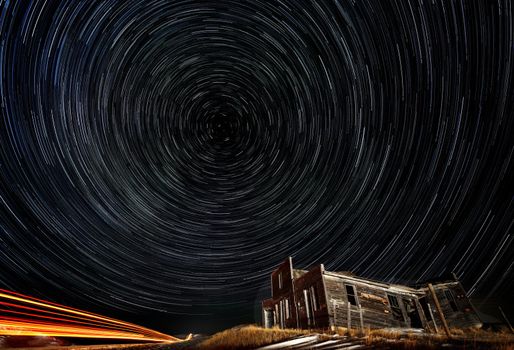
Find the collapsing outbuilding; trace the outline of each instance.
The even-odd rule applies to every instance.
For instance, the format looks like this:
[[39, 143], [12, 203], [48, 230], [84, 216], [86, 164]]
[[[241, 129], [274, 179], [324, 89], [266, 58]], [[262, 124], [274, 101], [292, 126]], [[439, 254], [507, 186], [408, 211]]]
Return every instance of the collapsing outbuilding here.
[[293, 269], [292, 258], [288, 258], [272, 273], [271, 280], [272, 298], [262, 301], [262, 318], [264, 327], [269, 328], [276, 326], [283, 328], [325, 328], [342, 327], [363, 329], [392, 327], [421, 328], [431, 332], [447, 331], [451, 328], [481, 327], [481, 321], [466, 295], [465, 291], [457, 279], [444, 280], [436, 283], [426, 283], [412, 287], [385, 283], [357, 277], [348, 272], [332, 272], [324, 270], [323, 263], [308, 270]]

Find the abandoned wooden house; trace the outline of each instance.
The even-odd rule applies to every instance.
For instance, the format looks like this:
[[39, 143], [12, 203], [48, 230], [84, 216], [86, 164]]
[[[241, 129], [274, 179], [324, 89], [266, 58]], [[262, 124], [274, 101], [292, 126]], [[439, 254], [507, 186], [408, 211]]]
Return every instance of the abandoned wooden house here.
[[342, 327], [363, 329], [392, 327], [421, 328], [431, 332], [441, 332], [453, 327], [481, 327], [481, 321], [466, 295], [465, 291], [458, 280], [452, 279], [431, 283], [426, 283], [412, 287], [385, 283], [358, 277], [348, 272], [332, 272], [324, 270], [323, 263], [308, 270], [293, 269], [292, 258], [288, 258], [271, 275], [272, 298], [262, 301], [262, 314], [263, 326], [267, 328], [275, 326], [282, 328], [325, 328]]

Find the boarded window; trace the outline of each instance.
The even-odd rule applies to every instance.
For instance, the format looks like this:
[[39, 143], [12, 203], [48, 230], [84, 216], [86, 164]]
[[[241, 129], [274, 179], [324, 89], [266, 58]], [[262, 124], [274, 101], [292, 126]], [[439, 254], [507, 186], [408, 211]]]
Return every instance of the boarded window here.
[[450, 306], [454, 312], [458, 311], [458, 308], [453, 295], [452, 291], [448, 289], [447, 288], [444, 292], [447, 300], [450, 305]]
[[356, 298], [355, 287], [352, 285], [345, 285], [347, 296], [348, 302], [352, 305], [357, 305]]
[[400, 321], [404, 321], [403, 315], [401, 310], [397, 296], [387, 294], [387, 295], [391, 309], [392, 314], [394, 319]]

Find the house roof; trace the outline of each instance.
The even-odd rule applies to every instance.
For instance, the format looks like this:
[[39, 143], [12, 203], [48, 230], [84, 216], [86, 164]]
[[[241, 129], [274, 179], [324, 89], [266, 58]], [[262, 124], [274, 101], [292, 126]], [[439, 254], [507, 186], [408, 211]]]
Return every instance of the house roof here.
[[[456, 277], [449, 274], [430, 279], [422, 282], [418, 282], [414, 284], [402, 284], [390, 283], [372, 279], [356, 276], [352, 271], [327, 271], [322, 269], [323, 273], [329, 276], [338, 277], [353, 280], [356, 282], [365, 283], [386, 289], [392, 289], [409, 293], [417, 293], [421, 292], [420, 289], [427, 287], [428, 283], [431, 283], [435, 285], [447, 283], [453, 283], [459, 281], [454, 278]], [[293, 278], [296, 279], [301, 278], [302, 276], [318, 267], [319, 265], [311, 267], [309, 270], [292, 268]], [[291, 262], [292, 266], [292, 258], [289, 258]]]
[[392, 289], [409, 293], [414, 293], [418, 292], [418, 290], [409, 286], [389, 283], [370, 279], [356, 276], [354, 274], [343, 272], [336, 272], [324, 271], [327, 276], [339, 277], [359, 283], [363, 283], [386, 289]]
[[434, 284], [442, 284], [446, 283], [457, 282], [456, 276], [454, 276], [451, 274], [445, 274], [438, 276], [415, 283], [415, 286], [419, 288], [419, 287], [423, 287], [428, 285], [429, 283]]

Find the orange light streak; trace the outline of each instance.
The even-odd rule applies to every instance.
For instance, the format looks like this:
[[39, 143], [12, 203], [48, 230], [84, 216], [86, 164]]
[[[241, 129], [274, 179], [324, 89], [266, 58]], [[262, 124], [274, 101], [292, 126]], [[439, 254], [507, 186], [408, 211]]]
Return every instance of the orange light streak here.
[[185, 339], [181, 339], [168, 335], [131, 323], [46, 301], [10, 291], [0, 289], [0, 305], [5, 306], [0, 311], [0, 335], [46, 336], [65, 337], [117, 339], [173, 343], [191, 339], [191, 334]]

